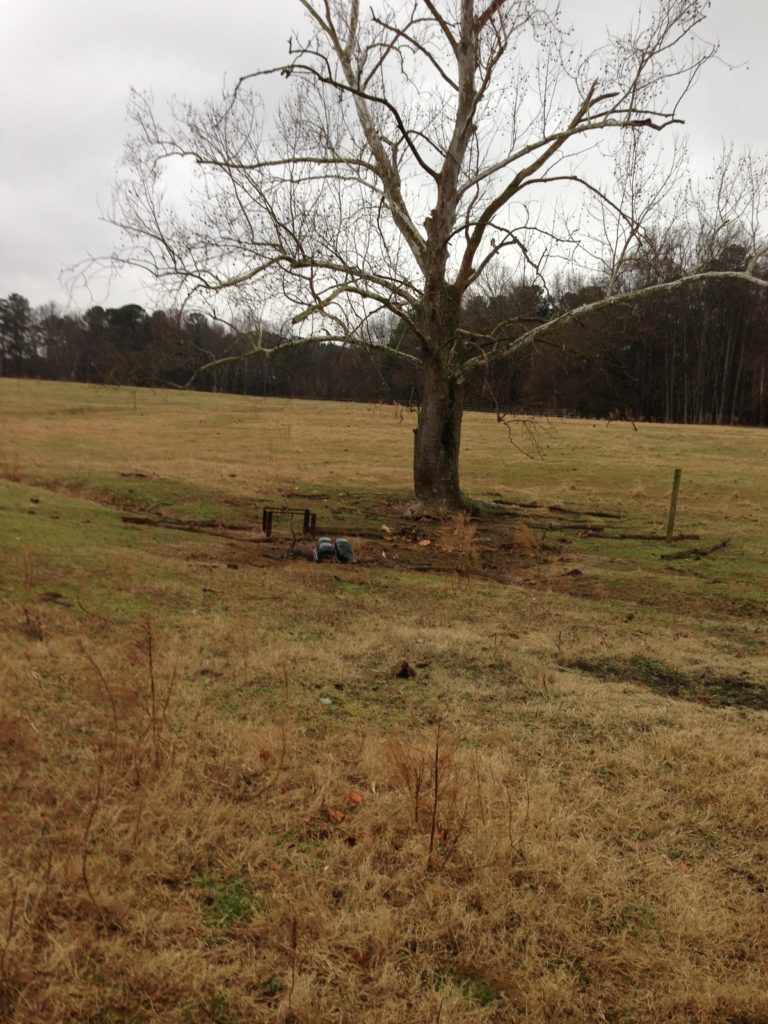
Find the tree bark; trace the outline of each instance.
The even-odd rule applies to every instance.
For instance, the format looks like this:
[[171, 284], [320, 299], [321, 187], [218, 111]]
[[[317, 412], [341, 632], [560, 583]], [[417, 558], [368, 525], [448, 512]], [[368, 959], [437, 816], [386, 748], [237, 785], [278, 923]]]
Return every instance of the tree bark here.
[[417, 427], [414, 432], [414, 486], [416, 498], [427, 505], [439, 505], [455, 509], [462, 508], [466, 504], [459, 486], [459, 458], [464, 395], [463, 381], [444, 372], [436, 360], [424, 361], [421, 374], [421, 401]]

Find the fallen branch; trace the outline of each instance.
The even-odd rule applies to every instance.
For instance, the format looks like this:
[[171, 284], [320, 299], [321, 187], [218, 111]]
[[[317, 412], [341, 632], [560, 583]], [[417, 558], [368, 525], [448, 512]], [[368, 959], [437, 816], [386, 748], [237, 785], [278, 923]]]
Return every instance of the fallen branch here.
[[177, 527], [183, 529], [223, 529], [235, 531], [247, 531], [255, 529], [252, 524], [225, 523], [214, 519], [200, 520], [186, 520], [165, 516], [151, 516], [122, 514], [121, 517], [124, 522], [139, 525], [149, 525], [165, 527]]
[[168, 518], [154, 518], [146, 516], [131, 515], [123, 514], [121, 518], [123, 522], [130, 525], [149, 526], [157, 528], [170, 529], [202, 534], [230, 540], [248, 543], [259, 543], [266, 539], [261, 537], [243, 537], [229, 531], [257, 531], [257, 526], [247, 526], [236, 524], [218, 524], [214, 521], [205, 521], [199, 523]]
[[708, 548], [692, 548], [677, 552], [666, 553], [659, 556], [663, 560], [671, 560], [689, 558], [700, 558], [705, 557], [727, 546], [731, 541], [730, 537], [723, 540]]
[[[536, 514], [543, 515], [548, 512], [562, 513], [571, 516], [586, 516], [618, 520], [623, 518], [623, 514], [612, 512], [590, 509], [576, 509], [558, 505], [551, 505], [545, 506], [538, 502], [518, 502], [501, 498], [495, 498], [492, 504], [527, 510]], [[520, 512], [508, 512], [509, 515], [520, 515]]]
[[386, 567], [397, 571], [412, 572], [419, 572], [466, 577], [478, 578], [505, 585], [509, 583], [509, 579], [501, 575], [477, 569], [462, 569], [454, 567], [429, 564], [411, 565], [397, 563]]
[[571, 509], [558, 505], [551, 505], [546, 508], [551, 512], [560, 512], [572, 515], [580, 515], [600, 518], [615, 519], [617, 520], [623, 518], [622, 514], [618, 513], [588, 509]]
[[[617, 533], [609, 534], [602, 532], [602, 527], [598, 528], [590, 527], [584, 535], [598, 537], [603, 540], [642, 540], [654, 542], [666, 542], [666, 535], [645, 533]], [[678, 534], [671, 539], [675, 541], [690, 540], [696, 540], [700, 539], [700, 534]], [[558, 527], [558, 530], [563, 528]]]

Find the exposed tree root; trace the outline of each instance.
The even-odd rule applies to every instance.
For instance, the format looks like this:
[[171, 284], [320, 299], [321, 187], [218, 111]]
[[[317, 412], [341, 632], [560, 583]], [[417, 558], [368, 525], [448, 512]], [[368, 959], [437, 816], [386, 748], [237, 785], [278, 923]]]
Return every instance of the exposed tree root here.
[[669, 560], [689, 558], [700, 558], [705, 557], [729, 545], [731, 538], [727, 538], [708, 548], [692, 548], [677, 552], [666, 553], [659, 556], [664, 560]]

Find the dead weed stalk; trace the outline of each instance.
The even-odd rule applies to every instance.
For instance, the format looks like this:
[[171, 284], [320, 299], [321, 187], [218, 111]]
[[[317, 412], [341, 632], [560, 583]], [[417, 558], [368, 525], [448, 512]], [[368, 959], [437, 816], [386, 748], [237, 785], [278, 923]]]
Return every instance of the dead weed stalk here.
[[106, 926], [107, 922], [106, 914], [94, 894], [88, 873], [88, 861], [90, 850], [92, 828], [101, 802], [104, 765], [100, 758], [98, 766], [96, 789], [85, 827], [81, 843], [81, 878], [86, 892], [102, 923]]
[[45, 637], [42, 617], [34, 602], [34, 575], [31, 556], [29, 548], [25, 546], [21, 547], [22, 568], [22, 592], [23, 596], [22, 611], [24, 619], [24, 631], [29, 638], [36, 641], [43, 641]]
[[391, 742], [387, 748], [390, 761], [408, 796], [409, 814], [415, 827], [424, 826], [428, 837], [426, 863], [427, 870], [446, 867], [469, 825], [469, 783], [460, 772], [455, 757], [454, 744], [445, 737], [442, 724], [438, 723], [429, 747], [406, 743], [401, 739]]
[[473, 545], [477, 530], [477, 525], [468, 512], [459, 512], [447, 522], [442, 532], [441, 539], [441, 546], [446, 553], [454, 555], [456, 559], [455, 570], [460, 573], [467, 572], [474, 557]]
[[[109, 736], [103, 747], [118, 755], [120, 751], [128, 750], [138, 781], [141, 781], [142, 768], [147, 758], [155, 772], [173, 760], [173, 751], [168, 744], [171, 705], [178, 679], [178, 663], [174, 660], [164, 681], [158, 669], [157, 642], [152, 622], [148, 616], [142, 627], [138, 645], [139, 656], [144, 663], [143, 672], [139, 672], [139, 681], [128, 685], [123, 680], [129, 673], [118, 672], [117, 680], [110, 679], [110, 675], [100, 664], [82, 640], [77, 647], [92, 669], [109, 710]], [[135, 678], [133, 671], [129, 677]]]

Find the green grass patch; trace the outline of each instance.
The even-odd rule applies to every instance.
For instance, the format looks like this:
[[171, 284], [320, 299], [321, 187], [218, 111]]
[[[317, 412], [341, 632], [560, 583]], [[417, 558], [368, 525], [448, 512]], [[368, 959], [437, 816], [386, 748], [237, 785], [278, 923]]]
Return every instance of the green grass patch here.
[[[244, 514], [228, 496], [184, 481], [150, 476], [142, 473], [124, 473], [120, 475], [98, 473], [83, 477], [63, 477], [47, 482], [49, 486], [122, 510], [175, 517], [193, 522], [208, 521], [223, 523], [233, 520], [237, 514]], [[256, 513], [252, 511], [251, 518], [255, 521]]]
[[238, 877], [225, 878], [211, 877], [199, 877], [194, 883], [203, 893], [202, 919], [207, 927], [221, 929], [229, 929], [242, 922], [249, 920], [257, 913], [266, 910], [266, 901], [263, 895], [255, 890], [249, 881]]
[[485, 1008], [490, 1006], [500, 998], [499, 994], [493, 986], [485, 980], [467, 975], [459, 974], [448, 968], [437, 970], [434, 977], [433, 984], [435, 991], [446, 994], [457, 991], [470, 1007], [479, 1008]]
[[210, 540], [199, 534], [174, 534], [169, 538], [166, 531], [140, 530], [125, 525], [117, 511], [84, 499], [0, 480], [0, 555], [5, 570], [0, 578], [0, 593], [8, 602], [68, 608], [76, 615], [129, 622], [158, 612], [160, 606], [173, 615], [200, 602], [199, 587], [190, 588], [190, 571], [178, 555], [210, 548]]

